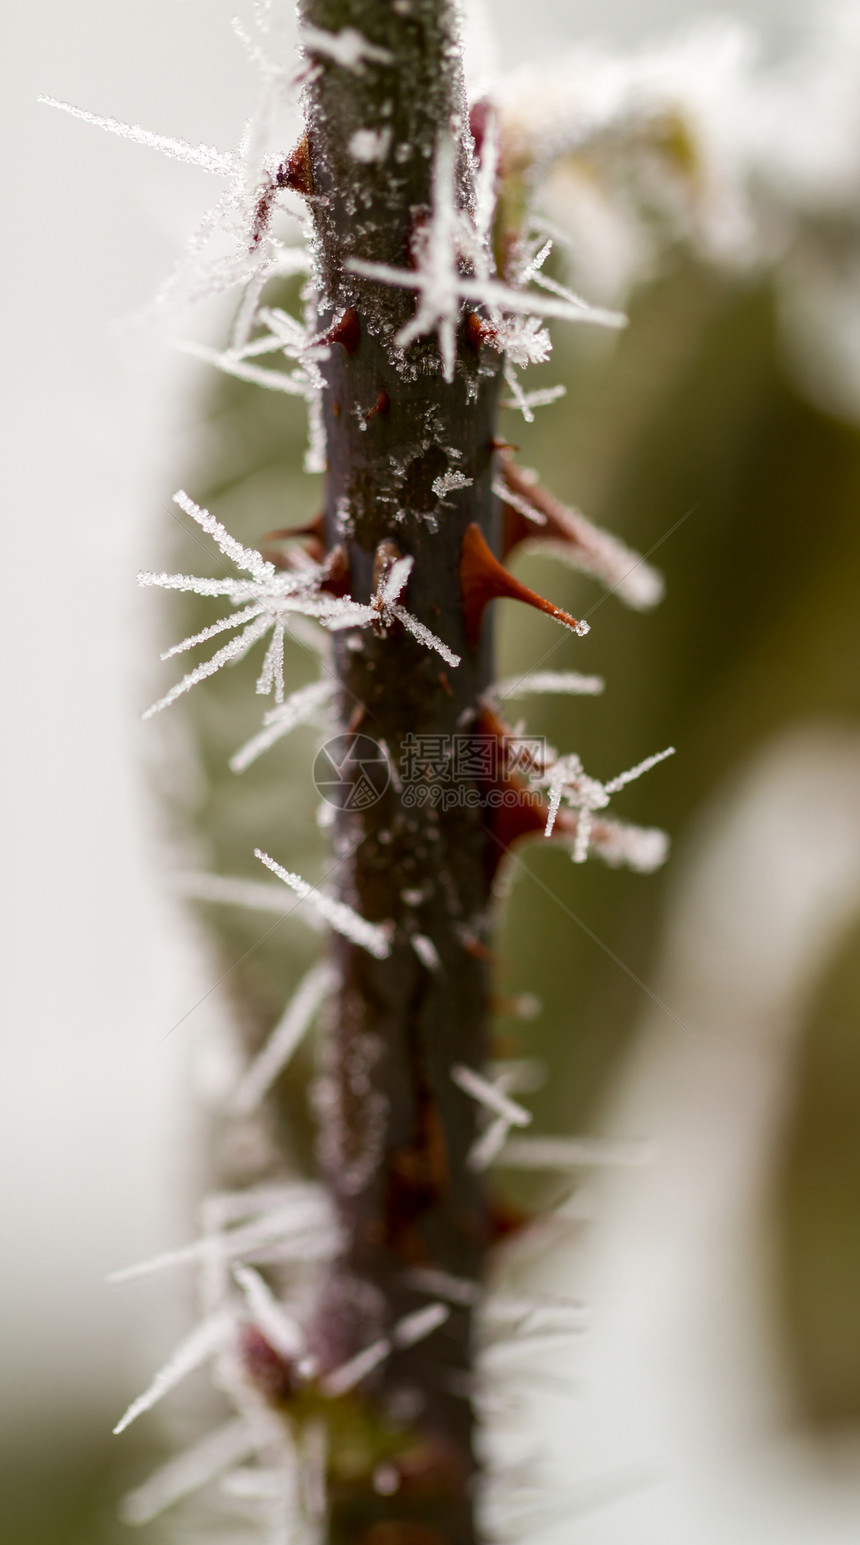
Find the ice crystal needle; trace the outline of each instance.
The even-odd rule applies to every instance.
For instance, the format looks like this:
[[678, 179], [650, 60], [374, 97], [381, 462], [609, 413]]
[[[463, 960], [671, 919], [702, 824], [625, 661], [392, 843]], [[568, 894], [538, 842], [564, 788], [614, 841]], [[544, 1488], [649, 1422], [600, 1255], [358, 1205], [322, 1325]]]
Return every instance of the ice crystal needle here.
[[257, 1106], [275, 1079], [282, 1073], [310, 1026], [321, 1004], [338, 984], [338, 974], [327, 961], [315, 964], [302, 980], [288, 1006], [260, 1052], [245, 1073], [235, 1093], [232, 1106], [238, 1113], [247, 1114]]
[[116, 1435], [120, 1434], [140, 1415], [147, 1411], [224, 1345], [234, 1327], [233, 1316], [225, 1311], [206, 1320], [195, 1328], [180, 1344], [165, 1365], [161, 1368], [145, 1391], [130, 1406], [113, 1430]]
[[391, 930], [389, 926], [371, 923], [361, 917], [350, 907], [325, 895], [298, 875], [285, 869], [261, 849], [254, 849], [255, 856], [304, 901], [308, 901], [332, 927], [379, 959], [385, 959], [391, 953]]
[[234, 177], [240, 169], [236, 157], [231, 153], [225, 153], [205, 144], [194, 146], [184, 140], [154, 133], [138, 125], [125, 123], [108, 116], [98, 115], [47, 95], [41, 95], [38, 99], [40, 103], [57, 108], [83, 121], [137, 143], [157, 149], [170, 157], [196, 165], [216, 175]]

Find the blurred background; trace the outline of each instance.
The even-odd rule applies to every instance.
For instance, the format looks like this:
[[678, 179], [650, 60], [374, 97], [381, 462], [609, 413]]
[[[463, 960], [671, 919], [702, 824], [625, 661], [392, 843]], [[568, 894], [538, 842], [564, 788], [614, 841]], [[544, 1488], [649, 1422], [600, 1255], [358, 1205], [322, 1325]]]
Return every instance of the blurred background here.
[[[605, 779], [671, 743], [678, 754], [616, 800], [618, 813], [670, 832], [673, 854], [657, 877], [635, 876], [534, 846], [521, 852], [501, 926], [502, 992], [537, 994], [539, 1017], [499, 1029], [552, 1073], [531, 1098], [538, 1132], [648, 1138], [649, 1164], [573, 1177], [569, 1241], [530, 1265], [532, 1281], [591, 1303], [593, 1334], [571, 1354], [567, 1389], [535, 1399], [533, 1446], [552, 1452], [567, 1489], [561, 1521], [538, 1519], [558, 1545], [719, 1544], [849, 1545], [860, 1533], [860, 666], [857, 627], [860, 543], [860, 6], [745, 5], [734, 30], [681, 0], [517, 5], [496, 0], [470, 23], [472, 80], [512, 71], [498, 91], [513, 124], [584, 104], [609, 126], [560, 159], [542, 194], [546, 216], [571, 243], [553, 274], [631, 316], [618, 339], [555, 328], [553, 357], [523, 384], [568, 388], [530, 424], [509, 413], [503, 429], [549, 488], [659, 564], [667, 594], [653, 614], [631, 614], [594, 582], [534, 556], [517, 566], [526, 582], [593, 623], [583, 642], [506, 607], [499, 616], [502, 673], [574, 668], [606, 677], [601, 698], [528, 700], [527, 725]], [[26, 1545], [121, 1539], [116, 1500], [181, 1433], [193, 1434], [205, 1394], [115, 1440], [110, 1427], [186, 1327], [192, 1291], [171, 1281], [107, 1288], [109, 1270], [192, 1237], [208, 1166], [207, 1108], [229, 1064], [231, 1023], [263, 1035], [307, 961], [308, 932], [287, 924], [238, 967], [266, 920], [222, 906], [188, 911], [173, 894], [171, 874], [191, 867], [250, 877], [257, 843], [314, 879], [324, 850], [314, 825], [313, 731], [299, 731], [237, 780], [225, 759], [258, 724], [249, 664], [201, 687], [154, 729], [137, 718], [162, 684], [156, 653], [210, 612], [160, 606], [134, 583], [138, 568], [206, 568], [169, 510], [173, 489], [184, 485], [246, 541], [315, 512], [319, 482], [301, 472], [305, 427], [301, 405], [218, 376], [171, 346], [178, 337], [223, 344], [235, 293], [178, 316], [138, 319], [213, 197], [205, 175], [36, 106], [39, 91], [197, 143], [236, 145], [253, 104], [257, 78], [230, 26], [236, 0], [34, 0], [6, 18], [14, 74], [5, 97], [7, 453], [7, 862], [0, 1191], [5, 1246], [0, 1295], [2, 1539]], [[308, 1052], [283, 1084], [299, 1165], [306, 1157]], [[560, 1201], [562, 1193], [502, 1175], [499, 1183], [518, 1201]], [[308, 657], [293, 651], [290, 685], [312, 679]]]

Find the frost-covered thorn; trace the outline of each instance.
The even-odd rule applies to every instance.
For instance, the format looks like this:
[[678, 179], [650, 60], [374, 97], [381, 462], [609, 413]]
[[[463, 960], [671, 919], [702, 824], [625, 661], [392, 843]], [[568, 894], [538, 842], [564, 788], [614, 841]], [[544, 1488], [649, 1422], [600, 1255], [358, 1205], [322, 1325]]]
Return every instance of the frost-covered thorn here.
[[299, 526], [281, 528], [265, 533], [259, 540], [259, 548], [264, 557], [277, 568], [284, 569], [293, 567], [289, 555], [271, 551], [272, 544], [294, 542], [306, 539], [308, 543], [307, 550], [314, 561], [322, 563], [325, 553], [324, 520], [321, 512], [309, 521]]
[[451, 1071], [451, 1079], [461, 1090], [496, 1115], [503, 1118], [511, 1126], [523, 1127], [529, 1125], [533, 1119], [531, 1114], [516, 1102], [510, 1099], [496, 1084], [492, 1083], [473, 1069], [461, 1064], [456, 1064]]
[[469, 111], [469, 129], [472, 136], [476, 158], [481, 161], [484, 143], [493, 112], [492, 104], [485, 96], [471, 104]]
[[289, 189], [305, 197], [311, 197], [313, 193], [313, 181], [308, 138], [305, 133], [285, 160], [278, 168], [274, 179], [278, 189]]
[[299, 1391], [303, 1384], [295, 1354], [286, 1354], [258, 1322], [244, 1325], [239, 1338], [239, 1354], [243, 1372], [260, 1395], [272, 1406], [279, 1407], [293, 1398]]
[[472, 648], [477, 647], [484, 610], [489, 602], [499, 597], [518, 600], [541, 611], [580, 636], [589, 632], [589, 624], [579, 621], [514, 578], [493, 555], [477, 522], [467, 527], [463, 542], [460, 571], [460, 580], [466, 633]]
[[337, 343], [341, 344], [349, 355], [354, 354], [358, 349], [361, 337], [361, 328], [358, 315], [354, 308], [349, 306], [329, 329], [318, 341], [327, 344]]
[[638, 610], [649, 610], [662, 598], [663, 578], [642, 556], [614, 536], [591, 523], [579, 511], [566, 506], [540, 485], [534, 474], [516, 465], [509, 453], [500, 455], [498, 492], [504, 507], [503, 556], [507, 557], [514, 548], [522, 544], [533, 544], [583, 572], [594, 575], [631, 607]]
[[483, 318], [475, 311], [469, 311], [465, 318], [463, 329], [466, 342], [471, 349], [476, 353], [480, 350], [482, 344], [495, 335], [495, 330], [490, 323]]
[[320, 590], [338, 598], [346, 596], [348, 592], [350, 573], [349, 553], [343, 544], [338, 544], [329, 553], [323, 566], [323, 574], [319, 584]]

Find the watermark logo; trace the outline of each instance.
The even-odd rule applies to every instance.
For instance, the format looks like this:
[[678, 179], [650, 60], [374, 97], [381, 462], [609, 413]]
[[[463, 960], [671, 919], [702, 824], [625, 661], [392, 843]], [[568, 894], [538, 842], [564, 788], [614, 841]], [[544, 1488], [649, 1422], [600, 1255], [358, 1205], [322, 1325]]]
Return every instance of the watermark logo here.
[[391, 776], [388, 760], [381, 746], [369, 736], [356, 733], [344, 733], [328, 740], [318, 752], [313, 765], [313, 777], [317, 790], [324, 801], [338, 809], [360, 811], [368, 809], [377, 803], [387, 791]]
[[396, 768], [380, 743], [361, 733], [344, 733], [327, 741], [316, 755], [312, 774], [319, 794], [329, 804], [343, 810], [364, 811], [378, 803], [392, 782], [403, 806], [409, 809], [430, 807], [446, 810], [520, 804], [529, 797], [529, 782], [542, 774], [548, 757], [543, 737], [512, 737], [502, 742], [496, 735], [468, 734], [438, 734], [406, 735], [401, 744]]

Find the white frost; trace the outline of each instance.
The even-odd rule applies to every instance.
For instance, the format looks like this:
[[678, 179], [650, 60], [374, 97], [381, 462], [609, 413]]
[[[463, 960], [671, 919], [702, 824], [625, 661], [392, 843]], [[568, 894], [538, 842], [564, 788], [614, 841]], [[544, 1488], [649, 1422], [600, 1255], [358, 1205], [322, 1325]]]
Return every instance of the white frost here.
[[[431, 218], [425, 230], [417, 268], [413, 273], [385, 268], [385, 281], [418, 289], [420, 293], [419, 305], [414, 317], [396, 335], [396, 343], [404, 348], [419, 335], [437, 330], [444, 380], [453, 382], [456, 357], [456, 331], [459, 319], [460, 279], [458, 271], [457, 232], [459, 223], [455, 185], [455, 147], [450, 133], [444, 130], [439, 136], [434, 159]], [[348, 266], [368, 277], [381, 277], [382, 266], [353, 260]]]
[[129, 124], [107, 116], [98, 115], [47, 95], [41, 95], [38, 99], [40, 103], [60, 109], [81, 120], [130, 140], [156, 149], [173, 158], [197, 165], [210, 172], [218, 175], [232, 177], [239, 171], [238, 158], [232, 153], [219, 151], [214, 147], [203, 144], [195, 146], [181, 139], [154, 133], [135, 124]]
[[413, 1346], [425, 1338], [447, 1321], [451, 1312], [447, 1304], [433, 1303], [400, 1319], [394, 1326], [392, 1336], [395, 1346], [402, 1349]]
[[336, 1398], [352, 1390], [375, 1368], [388, 1356], [391, 1350], [391, 1342], [386, 1338], [381, 1338], [329, 1373], [323, 1381], [324, 1392], [331, 1398]]
[[342, 67], [358, 74], [363, 73], [365, 61], [383, 64], [394, 63], [394, 56], [390, 51], [371, 43], [361, 32], [354, 28], [345, 28], [336, 33], [304, 23], [301, 30], [301, 40], [306, 52], [330, 58]]
[[325, 895], [298, 875], [285, 869], [261, 849], [254, 849], [255, 856], [283, 881], [301, 900], [308, 901], [334, 929], [379, 959], [386, 959], [391, 953], [391, 924], [373, 924], [364, 919], [346, 904]]
[[675, 747], [669, 747], [664, 750], [646, 758], [635, 766], [611, 780], [604, 785], [607, 794], [613, 794], [648, 771], [662, 761], [675, 754]]
[[281, 1018], [275, 1026], [262, 1049], [243, 1076], [232, 1101], [233, 1109], [240, 1114], [247, 1114], [254, 1110], [272, 1084], [285, 1068], [310, 1026], [323, 1001], [337, 986], [338, 974], [328, 962], [319, 962], [304, 976]]
[[507, 1097], [499, 1088], [474, 1070], [462, 1064], [455, 1064], [451, 1071], [452, 1081], [472, 1098], [495, 1114], [502, 1117], [512, 1126], [524, 1127], [530, 1124], [533, 1118], [530, 1112], [520, 1105]]
[[595, 695], [603, 692], [604, 682], [601, 677], [584, 675], [576, 672], [555, 672], [548, 671], [531, 673], [520, 677], [505, 678], [493, 687], [492, 696], [501, 701], [528, 694], [547, 693], [561, 693]]
[[332, 678], [325, 678], [296, 690], [281, 706], [267, 712], [264, 719], [264, 728], [243, 745], [230, 760], [230, 768], [237, 773], [243, 771], [263, 753], [295, 728], [312, 721], [318, 713], [330, 700], [334, 694], [338, 683]]
[[169, 1507], [205, 1485], [221, 1472], [250, 1457], [260, 1448], [263, 1441], [262, 1435], [244, 1415], [231, 1420], [176, 1456], [156, 1471], [141, 1485], [125, 1497], [121, 1505], [121, 1516], [126, 1523], [137, 1526], [149, 1523]]
[[355, 160], [368, 164], [386, 160], [391, 146], [392, 132], [390, 126], [379, 129], [362, 128], [354, 132], [348, 142], [348, 151]]
[[650, 1151], [647, 1143], [640, 1140], [618, 1140], [594, 1138], [549, 1137], [511, 1138], [501, 1153], [501, 1162], [510, 1168], [533, 1169], [562, 1169], [593, 1166], [636, 1165], [646, 1162]]

